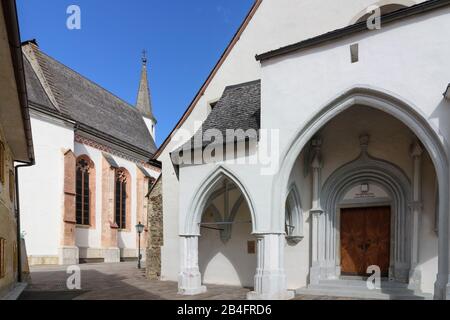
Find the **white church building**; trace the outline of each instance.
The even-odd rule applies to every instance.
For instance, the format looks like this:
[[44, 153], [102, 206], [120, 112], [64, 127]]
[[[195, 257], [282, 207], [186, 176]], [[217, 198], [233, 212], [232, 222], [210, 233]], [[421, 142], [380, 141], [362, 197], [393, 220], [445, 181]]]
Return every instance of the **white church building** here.
[[[42, 52], [34, 40], [23, 43], [22, 49], [35, 151], [36, 166], [24, 169], [19, 179], [21, 215], [21, 228], [25, 238], [29, 265], [54, 264], [77, 264], [81, 262], [117, 262], [129, 259], [136, 259], [138, 255], [138, 238], [135, 225], [141, 222], [146, 226], [147, 208], [145, 198], [151, 185], [160, 174], [160, 165], [151, 159], [156, 149], [154, 140], [156, 121], [153, 115], [147, 76], [147, 60], [144, 55], [139, 91], [136, 106], [130, 105], [76, 72]], [[147, 228], [141, 240], [141, 248], [145, 245]]]
[[[225, 284], [252, 288], [249, 299], [290, 299], [296, 292], [379, 298], [423, 298], [450, 299], [449, 143], [450, 139], [450, 1], [373, 0], [317, 1], [295, 0], [257, 0], [232, 41], [174, 130], [154, 155], [162, 164], [164, 239], [161, 256], [163, 280], [178, 281], [179, 294], [195, 295], [206, 291], [209, 284]], [[370, 29], [368, 23], [374, 11], [372, 5], [379, 6], [381, 14], [380, 28]], [[374, 272], [381, 277], [381, 288], [367, 289], [365, 279]], [[242, 130], [234, 136], [225, 133], [230, 130]]]

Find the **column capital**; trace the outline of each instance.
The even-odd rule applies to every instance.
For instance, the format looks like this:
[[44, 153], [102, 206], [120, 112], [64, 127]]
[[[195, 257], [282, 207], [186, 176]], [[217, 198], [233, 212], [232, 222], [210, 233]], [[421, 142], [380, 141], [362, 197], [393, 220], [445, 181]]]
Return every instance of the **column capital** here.
[[318, 147], [319, 151], [322, 145], [322, 139], [320, 137], [316, 137], [311, 140], [311, 146], [315, 149], [317, 149]]
[[313, 155], [311, 159], [311, 167], [314, 169], [318, 169], [322, 168], [322, 153], [321, 155], [322, 139], [319, 137], [317, 137], [312, 140], [311, 141], [311, 147]]
[[423, 202], [419, 201], [413, 201], [408, 204], [410, 208], [410, 209], [415, 210], [422, 210], [423, 208]]
[[363, 156], [367, 156], [368, 152], [368, 148], [370, 141], [370, 136], [367, 134], [363, 134], [359, 136], [360, 147], [361, 149], [361, 153]]
[[311, 167], [314, 169], [321, 169], [323, 167], [322, 158], [320, 152], [316, 152], [311, 163]]
[[198, 234], [179, 234], [179, 237], [184, 238], [194, 238], [194, 237], [198, 238], [202, 235]]
[[423, 153], [423, 149], [419, 142], [416, 141], [411, 145], [410, 152], [411, 157], [416, 158], [417, 158], [421, 157]]
[[324, 210], [321, 208], [313, 208], [311, 209], [310, 210], [310, 214], [313, 215], [318, 215], [318, 216], [324, 213]]
[[258, 238], [262, 238], [266, 236], [272, 236], [270, 235], [280, 236], [284, 236], [287, 234], [283, 231], [284, 232], [279, 231], [281, 232], [273, 231], [275, 232], [261, 232], [253, 233], [253, 237], [254, 236]]

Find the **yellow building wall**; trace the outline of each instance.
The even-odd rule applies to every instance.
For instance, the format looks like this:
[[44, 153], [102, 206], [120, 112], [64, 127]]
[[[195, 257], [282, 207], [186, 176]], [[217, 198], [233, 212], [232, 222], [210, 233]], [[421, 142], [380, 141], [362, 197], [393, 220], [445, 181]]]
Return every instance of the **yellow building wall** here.
[[14, 203], [10, 197], [10, 179], [13, 180], [13, 176], [10, 177], [10, 169], [14, 173], [13, 158], [8, 145], [0, 127], [0, 141], [2, 141], [4, 146], [4, 168], [3, 168], [5, 175], [4, 183], [0, 183], [0, 239], [3, 239], [4, 243], [3, 263], [4, 265], [4, 277], [0, 277], [0, 297], [7, 293], [15, 284], [17, 277], [17, 249], [16, 222], [14, 210]]

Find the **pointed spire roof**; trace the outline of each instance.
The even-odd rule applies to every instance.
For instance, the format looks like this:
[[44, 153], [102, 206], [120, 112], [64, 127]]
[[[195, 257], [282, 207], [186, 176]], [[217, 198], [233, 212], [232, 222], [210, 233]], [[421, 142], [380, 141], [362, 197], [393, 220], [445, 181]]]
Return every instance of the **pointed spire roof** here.
[[150, 91], [148, 82], [147, 69], [147, 59], [146, 52], [144, 49], [142, 59], [142, 69], [139, 88], [136, 106], [137, 110], [141, 113], [142, 116], [152, 119], [156, 124], [156, 120], [153, 114], [151, 99]]

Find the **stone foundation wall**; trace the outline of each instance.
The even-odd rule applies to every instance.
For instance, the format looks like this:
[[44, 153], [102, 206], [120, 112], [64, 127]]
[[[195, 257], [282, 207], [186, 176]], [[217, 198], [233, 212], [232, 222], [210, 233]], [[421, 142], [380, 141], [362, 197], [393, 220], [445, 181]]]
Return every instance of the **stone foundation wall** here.
[[162, 201], [162, 180], [160, 177], [148, 195], [148, 237], [146, 254], [147, 276], [150, 280], [159, 280], [161, 275], [161, 247], [163, 244], [163, 224]]

